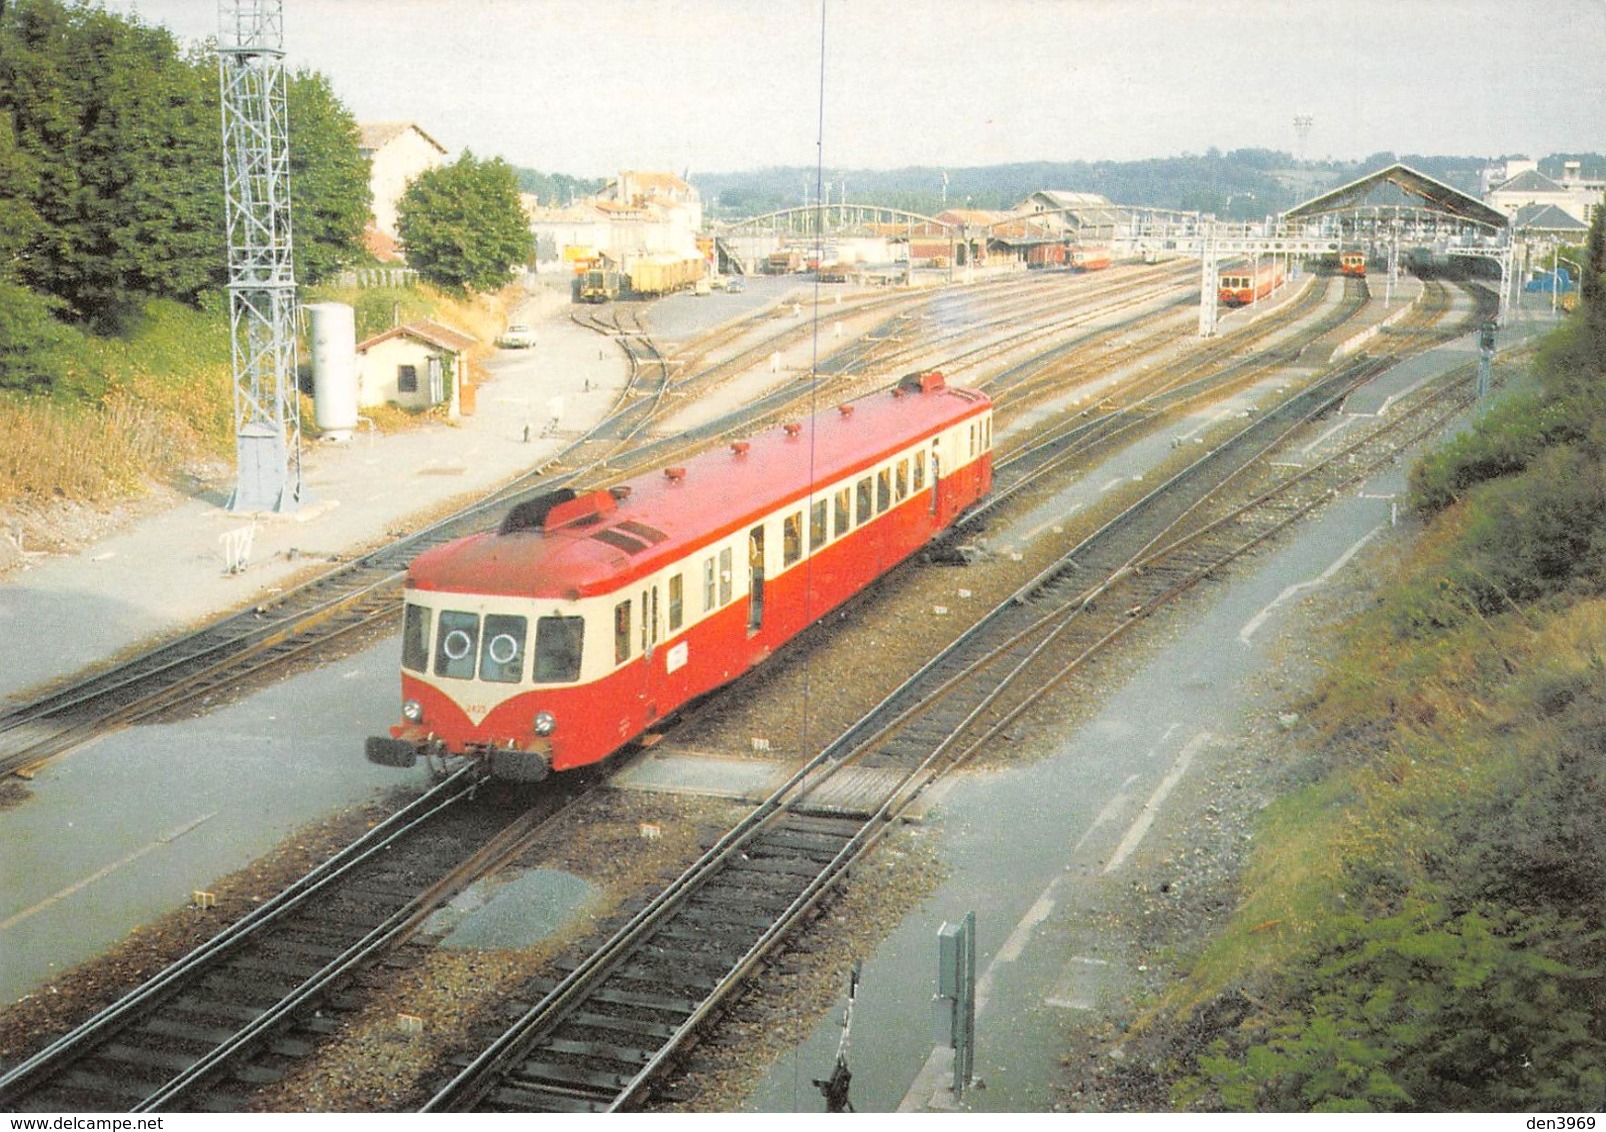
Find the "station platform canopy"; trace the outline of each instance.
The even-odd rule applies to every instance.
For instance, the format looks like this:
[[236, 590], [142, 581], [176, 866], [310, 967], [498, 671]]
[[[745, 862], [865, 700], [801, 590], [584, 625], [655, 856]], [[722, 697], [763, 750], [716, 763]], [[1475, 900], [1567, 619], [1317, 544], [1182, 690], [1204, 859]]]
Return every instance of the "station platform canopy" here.
[[1307, 219], [1348, 209], [1362, 209], [1377, 202], [1372, 197], [1381, 189], [1391, 186], [1407, 196], [1422, 201], [1429, 211], [1498, 231], [1507, 228], [1507, 218], [1504, 213], [1463, 192], [1404, 165], [1396, 163], [1312, 199], [1288, 211], [1284, 217], [1289, 220]]

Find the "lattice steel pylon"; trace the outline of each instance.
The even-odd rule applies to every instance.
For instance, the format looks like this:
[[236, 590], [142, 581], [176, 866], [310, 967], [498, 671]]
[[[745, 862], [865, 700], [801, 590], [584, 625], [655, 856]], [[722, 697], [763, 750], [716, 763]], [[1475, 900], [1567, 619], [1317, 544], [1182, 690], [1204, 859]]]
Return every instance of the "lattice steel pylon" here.
[[293, 511], [303, 503], [295, 325], [296, 286], [293, 271], [286, 76], [283, 61], [283, 0], [220, 0], [219, 71], [220, 76], [237, 460], [237, 482], [227, 507], [234, 511]]

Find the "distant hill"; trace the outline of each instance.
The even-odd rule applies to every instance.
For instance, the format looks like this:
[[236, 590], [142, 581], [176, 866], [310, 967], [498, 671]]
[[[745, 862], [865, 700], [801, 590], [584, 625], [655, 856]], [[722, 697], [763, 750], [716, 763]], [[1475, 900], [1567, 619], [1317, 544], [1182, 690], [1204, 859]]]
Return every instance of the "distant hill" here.
[[[1203, 154], [1125, 162], [1039, 162], [964, 168], [910, 167], [894, 170], [824, 170], [825, 193], [831, 201], [847, 198], [932, 215], [949, 206], [1006, 210], [1039, 189], [1098, 192], [1116, 203], [1211, 213], [1226, 219], [1253, 220], [1288, 209], [1318, 194], [1399, 161], [1467, 193], [1478, 194], [1481, 170], [1503, 158], [1378, 153], [1356, 162], [1298, 162], [1287, 152], [1257, 149], [1222, 152], [1212, 149]], [[799, 165], [733, 173], [691, 175], [690, 179], [702, 195], [706, 214], [712, 219], [739, 219], [802, 204], [821, 196], [816, 170]], [[1559, 177], [1564, 159], [1582, 160], [1586, 174], [1606, 165], [1606, 157], [1587, 155], [1554, 155], [1541, 160], [1541, 169]]]

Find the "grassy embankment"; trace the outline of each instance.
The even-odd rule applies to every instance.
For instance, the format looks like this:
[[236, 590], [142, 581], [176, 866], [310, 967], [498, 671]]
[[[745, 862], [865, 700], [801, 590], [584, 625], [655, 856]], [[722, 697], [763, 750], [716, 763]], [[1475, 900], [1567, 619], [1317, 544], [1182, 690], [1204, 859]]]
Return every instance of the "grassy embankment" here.
[[[1194, 962], [1186, 984], [1149, 1024], [1174, 1035], [1175, 1061], [1162, 1068], [1179, 1107], [1251, 1110], [1593, 1110], [1606, 1094], [1606, 526], [1606, 336], [1577, 315], [1540, 354], [1537, 393], [1503, 403], [1412, 471], [1412, 502], [1425, 525], [1421, 537], [1391, 565], [1374, 606], [1344, 628], [1337, 655], [1307, 705], [1317, 733], [1314, 780], [1274, 802], [1262, 814], [1233, 921]], [[1181, 1037], [1192, 1024], [1214, 1036], [1203, 1052]]]
[[[184, 471], [233, 461], [232, 376], [226, 299], [217, 298], [200, 310], [170, 301], [152, 301], [141, 320], [119, 339], [69, 334], [73, 381], [49, 395], [0, 397], [0, 507], [17, 501], [43, 506], [56, 498], [97, 505], [140, 494], [150, 482], [174, 482]], [[457, 300], [425, 287], [376, 289], [306, 288], [302, 301], [345, 301], [356, 308], [358, 341], [394, 324], [429, 317], [469, 332], [489, 346], [503, 327], [508, 295]], [[392, 406], [364, 411], [382, 430], [403, 427], [412, 418]], [[315, 436], [310, 401], [302, 406], [303, 433]], [[309, 358], [304, 341], [301, 354], [303, 367]]]

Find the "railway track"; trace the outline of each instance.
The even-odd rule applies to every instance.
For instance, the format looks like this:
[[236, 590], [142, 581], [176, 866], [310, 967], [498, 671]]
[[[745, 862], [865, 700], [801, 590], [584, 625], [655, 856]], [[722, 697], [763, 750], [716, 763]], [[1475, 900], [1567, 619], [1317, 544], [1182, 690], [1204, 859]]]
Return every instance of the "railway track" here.
[[[532, 1061], [524, 1037], [499, 1046], [497, 1083], [471, 1103], [505, 1107], [599, 1105], [601, 1083], [611, 1080], [623, 1090], [603, 1107], [628, 1105], [663, 1064], [762, 963], [770, 948], [815, 909], [845, 868], [879, 838], [899, 791], [932, 768], [931, 757], [906, 768], [910, 756], [861, 753], [862, 721], [792, 783], [710, 851], [720, 870], [716, 880], [688, 869], [684, 898], [666, 896], [652, 902], [666, 911], [649, 938], [627, 924], [611, 957], [581, 965], [545, 998], [565, 997], [582, 984], [595, 984], [598, 963], [609, 968], [617, 980], [581, 999], [589, 1006], [563, 1011], [562, 1030], [547, 1020], [539, 1061]], [[242, 922], [156, 980], [0, 1079], [0, 1100], [36, 1108], [226, 1108], [239, 1103], [241, 1086], [283, 1072], [283, 1061], [306, 1051], [317, 1032], [306, 1013], [355, 969], [390, 947], [433, 907], [486, 869], [516, 853], [522, 833], [506, 831], [475, 855], [486, 834], [481, 830], [431, 857], [440, 876], [432, 881], [423, 866], [411, 866], [406, 882], [354, 881], [359, 897], [341, 896], [333, 881], [303, 880], [270, 906], [275, 913]], [[1166, 568], [1152, 557], [1124, 570], [1134, 577], [1162, 576]], [[220, 986], [251, 989], [251, 999], [232, 1003], [212, 997]], [[663, 1039], [657, 1047], [639, 1048], [622, 1037], [642, 1031]], [[456, 1107], [468, 1093], [448, 1089], [436, 1107]], [[353, 846], [330, 867], [378, 851]], [[473, 787], [457, 776], [454, 803]], [[518, 1081], [508, 1085], [507, 1066], [516, 1060]], [[944, 720], [938, 733], [959, 734]], [[337, 928], [323, 922], [334, 907]], [[549, 1083], [531, 1093], [530, 1080]], [[826, 779], [837, 794], [821, 794]]]
[[505, 814], [483, 804], [475, 772], [466, 768], [443, 781], [317, 868], [134, 991], [0, 1076], [0, 1107], [12, 1111], [153, 1111], [177, 1107], [194, 1111], [225, 1111], [242, 1106], [251, 1088], [276, 1079], [338, 1024], [322, 1012], [355, 974], [415, 929], [431, 912], [487, 871], [518, 855], [552, 806]]
[[737, 432], [748, 431], [780, 418], [827, 379], [780, 389], [725, 418], [668, 438], [642, 440], [670, 393], [696, 389], [696, 379], [674, 381], [674, 368], [651, 341], [638, 308], [621, 306], [574, 318], [618, 342], [631, 361], [628, 384], [603, 420], [552, 458], [464, 511], [326, 572], [263, 603], [235, 613], [104, 670], [81, 677], [0, 714], [0, 776], [23, 772], [104, 732], [158, 716], [177, 707], [202, 701], [308, 656], [318, 655], [395, 614], [395, 592], [412, 558], [433, 546], [495, 526], [507, 509], [525, 499], [591, 477], [602, 485]]
[[[614, 1111], [640, 1105], [676, 1054], [760, 971], [776, 945], [809, 918], [852, 864], [874, 846], [894, 818], [942, 774], [963, 763], [1067, 676], [1151, 613], [1253, 549], [1466, 408], [1469, 374], [1408, 400], [1388, 421], [1295, 474], [1273, 468], [1270, 459], [1397, 358], [1384, 355], [1358, 360], [1285, 399], [1170, 477], [999, 604], [809, 762], [557, 983], [531, 987], [536, 1002], [436, 1091], [423, 1111]], [[1420, 325], [1401, 346], [1402, 354], [1431, 332]]]

